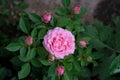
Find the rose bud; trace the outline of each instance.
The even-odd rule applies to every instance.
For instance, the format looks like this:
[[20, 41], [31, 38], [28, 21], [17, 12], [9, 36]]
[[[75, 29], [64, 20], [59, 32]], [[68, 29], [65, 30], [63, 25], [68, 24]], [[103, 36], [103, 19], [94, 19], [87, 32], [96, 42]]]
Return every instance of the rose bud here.
[[58, 76], [62, 76], [64, 73], [64, 67], [62, 66], [58, 66], [56, 70], [56, 72]]
[[88, 62], [92, 62], [92, 57], [90, 56], [88, 56], [87, 59]]
[[55, 56], [51, 55], [50, 55], [49, 59], [47, 60], [51, 62], [55, 60]]
[[44, 14], [42, 18], [43, 22], [47, 23], [50, 22], [51, 18], [51, 14], [47, 13], [45, 14]]
[[26, 37], [25, 42], [28, 46], [29, 45], [33, 44], [33, 38], [31, 36], [27, 36], [29, 37]]
[[79, 14], [80, 12], [80, 8], [81, 10], [80, 6], [76, 6], [75, 8], [74, 6], [74, 14]]
[[87, 46], [87, 42], [84, 40], [80, 40], [79, 43], [80, 44], [82, 48], [86, 48]]

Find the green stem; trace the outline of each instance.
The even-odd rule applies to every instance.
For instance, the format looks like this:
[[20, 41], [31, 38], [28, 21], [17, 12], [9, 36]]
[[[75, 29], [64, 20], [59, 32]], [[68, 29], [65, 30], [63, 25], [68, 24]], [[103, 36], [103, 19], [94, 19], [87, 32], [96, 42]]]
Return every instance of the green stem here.
[[101, 43], [108, 49], [114, 52], [119, 53], [120, 53], [120, 51], [116, 50], [104, 43], [98, 39], [95, 40], [97, 40]]
[[30, 47], [29, 45], [27, 55], [27, 59], [29, 59], [30, 51]]
[[58, 79], [61, 80], [60, 76], [58, 76]]
[[109, 46], [103, 43], [105, 46], [105, 47], [114, 52], [120, 53], [120, 51], [116, 50]]

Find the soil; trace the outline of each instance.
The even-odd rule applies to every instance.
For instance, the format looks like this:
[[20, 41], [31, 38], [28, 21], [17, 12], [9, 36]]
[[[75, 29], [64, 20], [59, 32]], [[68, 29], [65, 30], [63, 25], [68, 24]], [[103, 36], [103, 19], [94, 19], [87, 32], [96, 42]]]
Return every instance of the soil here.
[[101, 0], [101, 3], [100, 1], [95, 11], [94, 16], [96, 18], [103, 22], [105, 24], [113, 24], [112, 18], [115, 17], [120, 18], [120, 0]]
[[[87, 12], [85, 15], [83, 20], [88, 23], [93, 24], [95, 20], [95, 19], [99, 19], [101, 21], [105, 24], [111, 24], [112, 21], [111, 20], [112, 16], [119, 17], [120, 17], [120, 0], [71, 0], [71, 4], [70, 7], [72, 8], [77, 5], [83, 7], [87, 8], [88, 11]], [[29, 8], [26, 9], [27, 12], [31, 12], [36, 13], [39, 15], [43, 15], [44, 13], [49, 12], [53, 14], [54, 14], [54, 10], [56, 6], [61, 6], [62, 8], [61, 0], [52, 0], [54, 1], [48, 0], [25, 0], [23, 1], [29, 4]]]
[[[29, 4], [29, 8], [26, 9], [27, 12], [31, 12], [36, 13], [39, 15], [43, 15], [44, 13], [49, 12], [53, 14], [54, 14], [54, 10], [56, 6], [61, 6], [62, 8], [61, 0], [53, 0], [55, 1], [47, 0], [25, 0], [23, 1]], [[91, 1], [87, 0], [71, 0], [71, 4], [70, 7], [72, 8], [77, 5], [77, 6], [86, 7], [88, 11], [86, 15], [84, 17], [84, 21], [89, 23], [93, 23], [94, 22], [94, 18], [93, 17], [94, 11], [96, 7], [96, 5], [102, 0], [89, 0]]]

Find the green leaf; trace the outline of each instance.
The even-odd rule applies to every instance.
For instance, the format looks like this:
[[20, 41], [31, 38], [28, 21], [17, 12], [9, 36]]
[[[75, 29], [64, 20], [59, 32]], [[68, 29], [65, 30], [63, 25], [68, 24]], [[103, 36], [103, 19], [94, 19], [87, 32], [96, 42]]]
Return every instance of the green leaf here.
[[105, 78], [110, 77], [110, 73], [109, 68], [113, 59], [114, 59], [116, 55], [114, 54], [116, 53], [112, 53], [112, 55], [108, 57], [109, 56], [105, 57], [105, 55], [102, 59], [101, 57], [101, 63], [97, 64], [99, 65], [93, 68], [94, 69], [92, 73], [96, 74], [100, 74], [99, 75], [100, 80], [109, 80]]
[[81, 66], [84, 67], [88, 65], [88, 64], [87, 60], [83, 59], [81, 59]]
[[92, 38], [98, 38], [98, 33], [97, 29], [93, 26], [89, 26], [91, 25], [85, 27], [85, 34], [86, 34]]
[[72, 63], [63, 62], [65, 68], [69, 71], [73, 70], [72, 69]]
[[7, 69], [2, 67], [1, 69], [0, 67], [0, 80], [5, 80], [6, 77], [8, 72]]
[[87, 47], [86, 51], [84, 52], [86, 53], [82, 53], [88, 56], [92, 53], [92, 48], [91, 47]]
[[51, 19], [50, 23], [53, 27], [54, 26], [56, 25], [56, 21], [57, 21], [55, 17], [52, 17], [52, 21]]
[[37, 15], [33, 13], [29, 13], [28, 15], [31, 21], [32, 20], [34, 22], [40, 22], [41, 20], [41, 18]]
[[19, 23], [20, 28], [24, 33], [28, 33], [30, 29], [30, 26], [26, 20], [22, 17], [21, 16]]
[[106, 41], [110, 40], [112, 32], [112, 28], [109, 26], [104, 26], [100, 31], [100, 38], [102, 41]]
[[36, 39], [38, 40], [35, 40], [33, 45], [34, 47], [38, 46], [43, 42], [39, 40], [41, 39]]
[[30, 60], [25, 56], [18, 56], [21, 61], [24, 62], [28, 62]]
[[68, 55], [70, 56], [65, 56], [65, 59], [64, 60], [68, 62], [73, 63], [74, 62], [74, 58], [73, 55]]
[[34, 28], [31, 33], [31, 37], [35, 38], [37, 35], [37, 30], [38, 29]]
[[72, 24], [68, 24], [66, 27], [66, 29], [72, 32], [72, 31], [74, 28]]
[[82, 74], [79, 74], [83, 77], [90, 77], [91, 75], [91, 73], [89, 69], [87, 68], [81, 68], [81, 72], [80, 73]]
[[46, 26], [44, 25], [39, 24], [35, 24], [34, 27], [38, 29], [46, 28]]
[[70, 19], [65, 17], [62, 17], [58, 19], [57, 22], [57, 26], [63, 27], [68, 25], [70, 21]]
[[87, 26], [83, 28], [85, 28], [85, 31], [83, 33], [90, 37], [91, 39], [89, 43], [91, 44], [89, 45], [93, 45], [91, 46], [97, 49], [100, 48], [104, 48], [106, 46], [103, 42], [99, 40], [98, 32], [96, 28], [96, 27], [91, 26]]
[[89, 43], [91, 44], [89, 45], [93, 45], [91, 46], [97, 49], [103, 48], [107, 46], [104, 44], [104, 43], [97, 39], [91, 39]]
[[57, 14], [62, 16], [66, 15], [66, 11], [64, 9], [57, 7], [56, 6], [55, 11]]
[[43, 80], [49, 80], [47, 76], [43, 76]]
[[68, 74], [65, 72], [63, 78], [64, 76], [64, 80], [71, 80]]
[[23, 57], [25, 56], [27, 50], [26, 47], [22, 47], [20, 50], [20, 56]]
[[7, 50], [12, 51], [18, 51], [21, 47], [21, 45], [17, 43], [10, 43], [6, 48]]
[[30, 61], [32, 59], [36, 56], [36, 52], [35, 48], [32, 48], [29, 52], [29, 48], [28, 50], [27, 57]]
[[[22, 47], [20, 50], [20, 55], [18, 56], [21, 61], [25, 62], [29, 61], [28, 57], [27, 56], [27, 48], [26, 47]], [[29, 51], [30, 53], [30, 50]]]
[[40, 62], [36, 57], [35, 59], [31, 60], [31, 64], [36, 67], [41, 67], [42, 66]]
[[0, 4], [3, 5], [7, 4], [6, 3], [6, 0], [0, 0]]
[[25, 46], [25, 42], [26, 36], [22, 36], [18, 38], [18, 42], [23, 48]]
[[49, 53], [46, 51], [44, 47], [38, 47], [37, 50], [38, 55], [42, 58], [43, 58], [47, 57]]
[[55, 73], [56, 66], [57, 65], [53, 64], [49, 67], [48, 74], [48, 76], [52, 76], [56, 74]]
[[96, 52], [94, 54], [93, 52], [90, 56], [93, 58], [91, 59], [98, 59], [104, 56], [104, 54], [102, 53]]
[[34, 48], [32, 48], [30, 53], [30, 57], [31, 59], [35, 57], [36, 55], [36, 49]]
[[29, 63], [25, 63], [22, 67], [21, 69], [18, 73], [18, 78], [21, 79], [22, 79], [28, 76], [30, 73], [31, 68]]
[[73, 76], [73, 80], [79, 80], [77, 76]]
[[42, 64], [46, 66], [48, 66], [52, 64], [52, 63], [47, 60], [39, 60], [41, 63]]
[[120, 31], [120, 19], [118, 18], [113, 18], [113, 22], [115, 23], [116, 29], [115, 27], [116, 31], [120, 32], [118, 31]]
[[78, 17], [76, 18], [78, 19], [74, 20], [74, 25], [76, 25], [80, 26], [81, 25], [82, 27], [81, 23], [83, 22], [82, 19], [81, 19], [76, 15], [74, 15]]
[[120, 55], [116, 57], [115, 58], [112, 62], [110, 66], [109, 70], [111, 74], [119, 73], [120, 71]]
[[81, 70], [80, 65], [78, 62], [74, 61], [73, 64], [74, 68], [76, 72], [80, 72], [80, 68]]
[[89, 37], [83, 37], [82, 40], [84, 40], [88, 42], [92, 39]]
[[83, 55], [85, 53], [83, 49], [79, 47], [78, 48], [78, 53], [79, 55]]
[[119, 51], [120, 51], [120, 32], [118, 32], [115, 36], [115, 49]]
[[80, 26], [79, 25], [75, 26], [75, 31], [78, 33], [85, 31], [83, 27], [84, 26]]
[[43, 39], [43, 38], [45, 35], [47, 31], [47, 29], [46, 28], [42, 28], [39, 32], [38, 35], [38, 39]]
[[56, 80], [56, 75], [55, 74], [51, 76], [51, 80]]
[[70, 0], [62, 0], [62, 3], [65, 8], [67, 8], [70, 4]]
[[23, 64], [23, 62], [19, 60], [18, 56], [14, 56], [16, 57], [11, 57], [13, 58], [9, 61], [12, 62], [13, 66], [16, 67], [21, 67]]

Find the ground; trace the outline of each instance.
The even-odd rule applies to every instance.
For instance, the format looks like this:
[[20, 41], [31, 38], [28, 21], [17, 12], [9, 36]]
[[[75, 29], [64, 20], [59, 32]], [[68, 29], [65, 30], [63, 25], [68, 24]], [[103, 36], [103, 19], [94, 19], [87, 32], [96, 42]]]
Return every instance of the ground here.
[[[54, 14], [54, 10], [56, 6], [63, 6], [61, 4], [61, 0], [52, 0], [54, 1], [48, 0], [24, 0], [25, 2], [29, 4], [29, 8], [26, 9], [27, 12], [33, 12], [38, 14], [41, 15], [47, 12], [49, 12], [53, 14]], [[82, 7], [86, 7], [88, 10], [87, 14], [85, 15], [84, 19], [86, 22], [93, 23], [94, 22], [94, 18], [93, 17], [94, 11], [96, 7], [96, 6], [99, 2], [101, 0], [89, 0], [91, 1], [87, 0], [71, 0], [71, 6], [70, 7], [72, 8], [77, 5]]]

